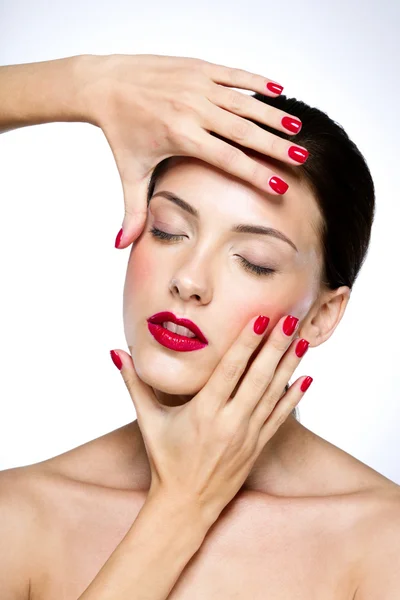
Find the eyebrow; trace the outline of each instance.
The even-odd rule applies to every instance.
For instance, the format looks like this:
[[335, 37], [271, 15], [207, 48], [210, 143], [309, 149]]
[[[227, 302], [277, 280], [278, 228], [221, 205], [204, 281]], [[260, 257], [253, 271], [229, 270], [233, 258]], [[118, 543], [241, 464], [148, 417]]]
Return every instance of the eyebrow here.
[[[232, 227], [230, 231], [238, 233], [250, 233], [266, 235], [274, 237], [288, 243], [297, 253], [298, 251], [296, 245], [284, 234], [280, 231], [273, 228], [250, 224], [237, 224]], [[186, 212], [198, 219], [200, 215], [197, 209], [187, 202], [175, 194], [164, 190], [158, 192], [151, 197], [153, 198], [159, 196], [163, 197], [176, 205]]]

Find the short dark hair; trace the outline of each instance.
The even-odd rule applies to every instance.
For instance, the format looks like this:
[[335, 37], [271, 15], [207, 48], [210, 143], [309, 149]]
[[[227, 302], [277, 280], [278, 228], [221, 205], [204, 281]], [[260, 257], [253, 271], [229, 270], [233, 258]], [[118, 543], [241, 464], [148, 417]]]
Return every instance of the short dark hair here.
[[[293, 167], [293, 172], [308, 184], [314, 195], [322, 216], [321, 245], [323, 253], [323, 268], [320, 283], [333, 290], [341, 286], [348, 286], [351, 290], [367, 255], [375, 213], [375, 193], [373, 180], [365, 159], [358, 148], [350, 139], [342, 126], [330, 118], [326, 113], [295, 98], [287, 98], [284, 94], [274, 98], [257, 93], [252, 97], [301, 119], [302, 130], [295, 137], [253, 120], [252, 122], [269, 132], [306, 148], [310, 154], [305, 164]], [[152, 196], [157, 179], [165, 172], [169, 158], [166, 158], [156, 166], [149, 181], [147, 204]], [[230, 143], [226, 139], [211, 131], [211, 135]], [[297, 407], [291, 412], [297, 419]], [[288, 383], [284, 391], [290, 388]]]

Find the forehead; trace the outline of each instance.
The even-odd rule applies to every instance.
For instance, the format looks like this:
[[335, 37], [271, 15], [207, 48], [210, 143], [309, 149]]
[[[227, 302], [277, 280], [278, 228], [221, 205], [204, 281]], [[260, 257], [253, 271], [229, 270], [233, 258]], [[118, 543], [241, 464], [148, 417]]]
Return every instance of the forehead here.
[[196, 158], [183, 156], [169, 158], [166, 171], [159, 176], [153, 193], [164, 189], [175, 193], [199, 209], [201, 215], [212, 211], [212, 217], [216, 213], [229, 218], [230, 223], [237, 222], [255, 222], [280, 229], [293, 240], [298, 248], [306, 254], [313, 250], [319, 257], [321, 253], [321, 243], [322, 215], [315, 196], [305, 180], [299, 177], [299, 167], [294, 167], [247, 149], [245, 153], [261, 166], [270, 168], [272, 173], [284, 179], [289, 185], [288, 191], [283, 195], [270, 194], [208, 163]]

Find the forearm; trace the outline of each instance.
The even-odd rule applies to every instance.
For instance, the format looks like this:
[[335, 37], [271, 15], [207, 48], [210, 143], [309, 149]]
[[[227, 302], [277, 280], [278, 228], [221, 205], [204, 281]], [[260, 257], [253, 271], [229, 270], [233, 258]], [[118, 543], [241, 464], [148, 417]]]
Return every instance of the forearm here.
[[87, 77], [91, 66], [96, 60], [96, 56], [82, 55], [48, 61], [16, 65], [0, 66], [0, 133], [25, 126], [60, 121], [73, 121], [90, 122], [85, 101], [85, 96], [84, 92], [87, 86]]
[[182, 503], [175, 503], [169, 500], [155, 498], [147, 499], [140, 512], [129, 531], [94, 579], [78, 600], [166, 600], [186, 565], [201, 546], [208, 530], [194, 510]]

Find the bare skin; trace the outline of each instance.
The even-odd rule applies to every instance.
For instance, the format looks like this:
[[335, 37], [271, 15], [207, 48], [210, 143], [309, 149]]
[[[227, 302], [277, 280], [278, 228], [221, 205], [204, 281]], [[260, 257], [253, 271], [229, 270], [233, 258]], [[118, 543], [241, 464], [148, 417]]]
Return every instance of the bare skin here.
[[[202, 546], [187, 565], [169, 597], [175, 600], [209, 598], [265, 598], [266, 591], [274, 599], [295, 597], [299, 599], [349, 600], [354, 598], [361, 575], [364, 550], [373, 530], [378, 536], [384, 516], [391, 510], [399, 512], [400, 491], [399, 486], [343, 451], [316, 435], [290, 416], [274, 436], [268, 451], [273, 451], [285, 477], [264, 470], [258, 474], [256, 469], [208, 533]], [[72, 450], [43, 462], [2, 472], [0, 476], [2, 487], [8, 486], [14, 509], [29, 521], [27, 545], [29, 557], [30, 600], [75, 600], [90, 583], [124, 536], [144, 503], [150, 483], [150, 471], [137, 420]], [[384, 552], [384, 548], [378, 544], [377, 551]]]
[[[200, 389], [245, 320], [260, 310], [276, 322], [283, 313], [293, 312], [301, 318], [301, 333], [314, 348], [328, 339], [342, 318], [348, 299], [348, 291], [342, 288], [320, 294], [318, 287], [319, 250], [317, 232], [318, 215], [310, 192], [293, 179], [284, 167], [274, 172], [289, 177], [290, 188], [283, 201], [240, 186], [191, 160], [164, 176], [163, 185], [180, 193], [201, 211], [200, 228], [158, 199], [151, 200], [153, 218], [187, 234], [177, 247], [157, 246], [146, 231], [133, 247], [125, 292], [125, 327], [128, 346], [146, 382], [154, 387], [160, 402], [171, 405], [191, 400], [195, 389]], [[388, 551], [386, 530], [393, 526], [400, 530], [399, 486], [326, 441], [289, 417], [263, 450], [244, 485], [210, 529], [200, 549], [187, 564], [169, 597], [175, 599], [274, 598], [366, 600], [357, 593], [371, 564]], [[145, 501], [150, 485], [150, 470], [140, 431], [136, 421], [48, 461], [0, 472], [0, 512], [3, 552], [19, 558], [9, 561], [14, 572], [3, 571], [9, 581], [17, 581], [19, 598], [34, 600], [77, 600], [128, 531]], [[211, 340], [209, 351], [198, 358], [194, 370], [188, 357], [177, 360], [149, 343], [144, 323], [151, 298], [154, 308], [167, 308], [172, 300], [179, 309], [187, 308], [204, 323]], [[272, 279], [250, 279], [223, 246], [229, 221], [233, 215], [279, 226], [300, 246], [299, 260], [281, 246], [260, 245], [249, 238], [247, 246], [235, 239], [231, 248], [258, 255], [253, 260], [278, 259], [278, 275]], [[262, 160], [258, 167], [275, 166], [274, 160]], [[104, 121], [103, 130], [111, 134], [113, 127]], [[121, 152], [114, 152], [121, 168]], [[369, 549], [369, 564], [365, 562], [365, 549]], [[253, 175], [242, 178], [257, 184]]]
[[[388, 527], [400, 527], [400, 493], [399, 486], [306, 428], [290, 416], [266, 444], [241, 489], [210, 529], [199, 551], [191, 558], [168, 597], [174, 600], [252, 598], [296, 599], [359, 600], [356, 591], [366, 575], [365, 551], [368, 547], [370, 562], [386, 553]], [[308, 261], [292, 262], [291, 254], [281, 254], [281, 280], [250, 280], [237, 268], [226, 281], [203, 252], [190, 272], [186, 262], [164, 246], [155, 246], [146, 232], [133, 248], [125, 288], [125, 321], [127, 341], [138, 370], [148, 384], [154, 386], [160, 403], [172, 405], [190, 401], [193, 387], [202, 387], [207, 377], [233, 336], [229, 311], [246, 321], [251, 314], [268, 314], [275, 323], [284, 312], [297, 314], [302, 322], [298, 333], [316, 347], [330, 336], [341, 319], [348, 296], [345, 289], [310, 295], [310, 279], [314, 273]], [[13, 513], [15, 522], [24, 525], [20, 540], [26, 596], [30, 585], [30, 600], [77, 600], [124, 537], [145, 502], [152, 478], [142, 436], [136, 420], [117, 430], [63, 454], [40, 463], [0, 473], [0, 489], [7, 490], [3, 501]], [[293, 238], [305, 256], [313, 256], [312, 229], [303, 230], [296, 211], [308, 209], [307, 225], [313, 218], [312, 196], [293, 180], [284, 202], [277, 205], [273, 199], [253, 197], [235, 182], [229, 187], [219, 174], [192, 161], [178, 162], [157, 185], [176, 191], [203, 210], [202, 233], [209, 228], [208, 242], [217, 244], [220, 234], [238, 214], [231, 215], [232, 207], [250, 220], [281, 226]], [[149, 297], [154, 302], [153, 311], [170, 308], [169, 277], [176, 272], [177, 287], [172, 289], [175, 303], [190, 304], [191, 315], [205, 307], [211, 311], [200, 323], [210, 337], [209, 353], [197, 359], [197, 369], [191, 368], [191, 356], [174, 358], [147, 338], [143, 321], [149, 312]], [[160, 198], [152, 199], [154, 218], [181, 234], [191, 230], [181, 217]], [[147, 282], [142, 274], [149, 271], [149, 256], [154, 261]], [[218, 214], [212, 213], [214, 197], [218, 197]], [[242, 282], [246, 281], [246, 295], [241, 299]], [[220, 298], [214, 313], [211, 300]], [[183, 253], [185, 246], [173, 246]], [[245, 250], [251, 252], [250, 240]]]

